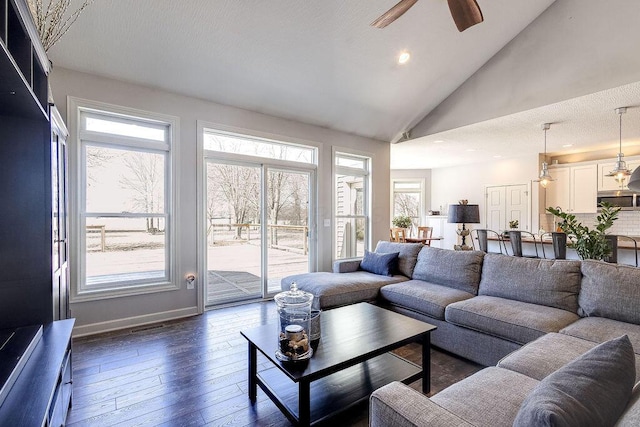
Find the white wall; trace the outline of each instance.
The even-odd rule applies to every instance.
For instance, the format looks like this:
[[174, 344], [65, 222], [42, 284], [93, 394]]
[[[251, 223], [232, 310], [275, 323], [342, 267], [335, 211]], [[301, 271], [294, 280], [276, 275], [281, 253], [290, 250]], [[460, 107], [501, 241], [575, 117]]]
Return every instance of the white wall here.
[[[320, 156], [318, 174], [319, 191], [317, 220], [318, 228], [318, 270], [330, 270], [332, 258], [332, 228], [322, 226], [324, 219], [332, 216], [332, 146], [369, 153], [373, 156], [372, 173], [372, 242], [388, 238], [390, 177], [389, 172], [390, 153], [389, 143], [356, 136], [306, 124], [204, 101], [159, 90], [65, 69], [54, 67], [50, 82], [56, 103], [65, 120], [67, 112], [67, 96], [70, 96], [179, 117], [179, 174], [177, 243], [178, 251], [178, 277], [182, 278], [188, 272], [197, 272], [196, 184], [197, 142], [196, 120], [201, 120], [241, 129], [307, 141], [319, 147]], [[71, 304], [71, 313], [82, 333], [128, 326], [194, 313], [197, 306], [197, 290], [186, 290], [183, 282], [181, 290]]]
[[[553, 4], [426, 117], [411, 130], [412, 138], [427, 135], [543, 106], [635, 82], [640, 81], [640, 57], [637, 53], [640, 38], [639, 7], [638, 0], [556, 0]], [[483, 25], [491, 25], [488, 19]]]
[[[538, 176], [538, 155], [533, 155], [463, 166], [446, 168], [436, 168], [431, 171], [431, 206], [443, 206], [443, 215], [448, 213], [448, 205], [455, 204], [462, 199], [467, 199], [469, 203], [479, 205], [481, 225], [485, 223], [485, 212], [486, 200], [484, 195], [486, 186], [493, 185], [527, 184]], [[533, 182], [531, 186], [530, 205], [532, 230], [538, 230], [538, 213], [539, 184]], [[471, 227], [479, 227], [479, 224]]]

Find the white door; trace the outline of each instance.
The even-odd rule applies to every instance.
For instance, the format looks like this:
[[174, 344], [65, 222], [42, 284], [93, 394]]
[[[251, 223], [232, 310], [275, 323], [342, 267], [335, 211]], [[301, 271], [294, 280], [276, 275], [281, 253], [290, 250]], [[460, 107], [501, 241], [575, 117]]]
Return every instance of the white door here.
[[523, 230], [530, 230], [529, 217], [529, 193], [527, 184], [518, 184], [516, 185], [492, 186], [486, 187], [486, 228], [499, 232], [508, 229], [508, 225], [509, 221], [518, 220], [518, 229]]
[[529, 202], [528, 204], [529, 194], [526, 183], [521, 185], [506, 186], [506, 225], [508, 226], [509, 221], [518, 220], [518, 225], [517, 229], [530, 231], [528, 210]]
[[505, 217], [507, 207], [506, 200], [506, 186], [493, 186], [491, 187], [487, 187], [486, 194], [486, 228], [496, 231], [504, 230], [506, 222]]

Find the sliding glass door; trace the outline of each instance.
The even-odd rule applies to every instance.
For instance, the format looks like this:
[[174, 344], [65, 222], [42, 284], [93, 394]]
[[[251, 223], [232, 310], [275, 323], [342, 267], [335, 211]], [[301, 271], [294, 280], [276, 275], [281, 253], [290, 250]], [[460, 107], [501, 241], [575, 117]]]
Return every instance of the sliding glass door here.
[[281, 290], [281, 279], [288, 275], [309, 272], [312, 251], [310, 243], [310, 191], [313, 177], [312, 172], [262, 163], [240, 162], [210, 158], [206, 162], [206, 217], [207, 255], [206, 305], [211, 306], [270, 296]]
[[268, 168], [266, 173], [267, 179], [267, 204], [266, 208], [267, 220], [267, 240], [268, 247], [266, 251], [267, 261], [267, 294], [273, 294], [281, 291], [281, 279], [289, 275], [309, 272], [309, 201], [311, 176], [309, 172], [295, 171], [278, 168]]

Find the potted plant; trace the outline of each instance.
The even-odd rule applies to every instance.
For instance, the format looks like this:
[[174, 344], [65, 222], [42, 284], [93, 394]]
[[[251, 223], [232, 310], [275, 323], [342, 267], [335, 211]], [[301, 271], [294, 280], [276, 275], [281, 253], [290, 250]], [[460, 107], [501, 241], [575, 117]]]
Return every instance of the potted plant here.
[[611, 249], [607, 240], [605, 232], [611, 227], [618, 216], [620, 208], [614, 208], [611, 204], [603, 202], [598, 205], [602, 208], [600, 213], [596, 218], [596, 227], [592, 230], [577, 221], [576, 216], [562, 211], [561, 208], [555, 208], [551, 207], [547, 208], [548, 212], [562, 219], [562, 222], [558, 225], [573, 241], [571, 245], [576, 251], [578, 255], [581, 259], [587, 259], [604, 260], [611, 253]]
[[513, 230], [517, 229], [519, 225], [519, 221], [517, 220], [510, 220], [508, 224], [510, 229], [514, 229]]
[[402, 228], [406, 229], [412, 226], [412, 221], [411, 217], [404, 215], [400, 215], [393, 218], [392, 223], [394, 227]]

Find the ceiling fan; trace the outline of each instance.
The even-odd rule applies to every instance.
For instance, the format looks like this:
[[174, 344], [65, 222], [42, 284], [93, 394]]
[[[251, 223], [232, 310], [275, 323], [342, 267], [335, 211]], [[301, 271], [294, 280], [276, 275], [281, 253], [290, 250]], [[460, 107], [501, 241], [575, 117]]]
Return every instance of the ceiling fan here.
[[[476, 0], [447, 0], [452, 17], [459, 31], [461, 32], [476, 24], [483, 22], [483, 16]], [[418, 1], [416, 0], [401, 0], [369, 25], [379, 28], [383, 28], [390, 24], [402, 15]]]

